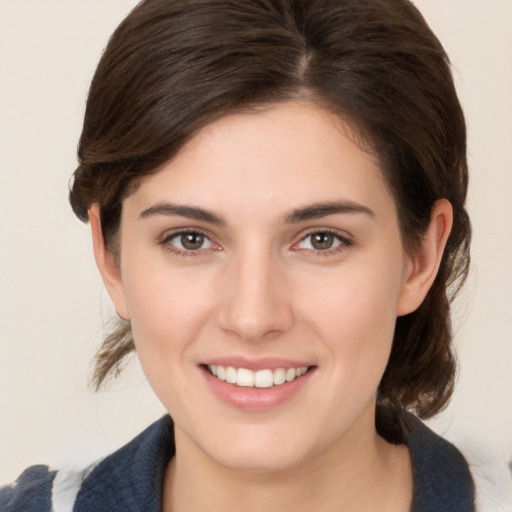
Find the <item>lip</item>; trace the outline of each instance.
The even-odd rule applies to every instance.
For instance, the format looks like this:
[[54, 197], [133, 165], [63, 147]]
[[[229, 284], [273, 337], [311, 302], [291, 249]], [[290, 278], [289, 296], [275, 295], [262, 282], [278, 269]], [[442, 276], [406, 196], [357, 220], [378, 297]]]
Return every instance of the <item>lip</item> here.
[[[235, 359], [215, 359], [215, 362], [209, 362], [198, 366], [211, 392], [225, 404], [238, 409], [253, 412], [261, 412], [270, 410], [290, 400], [300, 392], [308, 383], [316, 371], [316, 366], [308, 365], [303, 363], [289, 362], [285, 365], [283, 360], [280, 360], [278, 365], [274, 360], [263, 360], [248, 362], [250, 361], [241, 362], [238, 357], [233, 365]], [[309, 366], [308, 372], [292, 381], [268, 388], [242, 387], [218, 379], [209, 372], [206, 367], [207, 364], [219, 364], [225, 366], [233, 366], [239, 368], [246, 368], [255, 371], [262, 369], [290, 368], [294, 367]]]

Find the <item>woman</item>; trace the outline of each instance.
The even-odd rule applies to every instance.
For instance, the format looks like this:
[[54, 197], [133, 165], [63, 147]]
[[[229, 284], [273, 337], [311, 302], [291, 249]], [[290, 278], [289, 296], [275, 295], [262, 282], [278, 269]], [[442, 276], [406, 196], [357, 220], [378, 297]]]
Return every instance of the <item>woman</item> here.
[[474, 510], [474, 482], [465, 460], [455, 447], [433, 434], [409, 410], [426, 419], [442, 409], [452, 393], [454, 372], [448, 302], [467, 276], [470, 229], [465, 207], [467, 180], [464, 121], [444, 51], [415, 8], [403, 0], [142, 1], [116, 31], [104, 53], [91, 86], [70, 201], [77, 216], [91, 225], [96, 261], [121, 321], [106, 340], [97, 357], [96, 384], [100, 386], [134, 348], [151, 385], [170, 414], [122, 449], [82, 472], [67, 473], [32, 467], [0, 495], [1, 510], [231, 510]]

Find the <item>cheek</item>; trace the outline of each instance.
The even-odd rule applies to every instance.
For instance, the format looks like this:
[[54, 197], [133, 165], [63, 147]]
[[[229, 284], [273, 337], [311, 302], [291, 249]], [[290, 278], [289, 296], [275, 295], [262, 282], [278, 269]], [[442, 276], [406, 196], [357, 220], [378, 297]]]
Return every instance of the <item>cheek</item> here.
[[131, 317], [131, 325], [138, 358], [148, 381], [156, 394], [167, 409], [177, 414], [193, 396], [193, 391], [190, 387], [190, 371], [196, 367], [191, 365], [194, 342], [201, 336], [202, 325], [199, 319], [204, 316], [202, 312], [205, 307], [198, 298], [198, 288], [181, 281], [175, 276], [149, 271], [127, 280], [125, 288]]
[[401, 285], [401, 268], [397, 265], [377, 266], [364, 264], [351, 267], [330, 276], [324, 283], [317, 281], [316, 293], [310, 295], [310, 300], [302, 306], [304, 318], [308, 318], [311, 325], [317, 332], [317, 338], [325, 341], [332, 361], [342, 376], [350, 375], [358, 381], [372, 379], [378, 382], [388, 360], [393, 338], [397, 314], [397, 308]]
[[129, 265], [123, 279], [134, 339], [139, 359], [150, 381], [150, 374], [158, 368], [163, 372], [172, 365], [176, 371], [180, 371], [180, 364], [192, 359], [192, 351], [194, 342], [201, 338], [210, 321], [215, 292], [213, 288], [213, 278], [200, 269], [193, 272], [177, 271], [165, 264], [143, 265]]
[[297, 291], [297, 295], [305, 299], [302, 303], [303, 314], [307, 315], [308, 311], [318, 318], [323, 318], [324, 327], [337, 326], [342, 330], [364, 332], [379, 325], [385, 330], [389, 330], [390, 324], [394, 325], [402, 283], [402, 267], [398, 264], [379, 264], [378, 259], [373, 262], [367, 259], [342, 267], [338, 270], [315, 276]]

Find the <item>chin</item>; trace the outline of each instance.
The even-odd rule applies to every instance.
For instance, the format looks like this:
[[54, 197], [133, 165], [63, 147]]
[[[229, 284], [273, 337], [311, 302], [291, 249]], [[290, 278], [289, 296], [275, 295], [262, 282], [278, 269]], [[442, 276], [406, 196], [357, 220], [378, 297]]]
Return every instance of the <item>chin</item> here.
[[301, 465], [303, 458], [299, 453], [276, 452], [272, 447], [266, 447], [265, 451], [259, 447], [251, 447], [250, 450], [242, 448], [231, 453], [226, 453], [215, 455], [218, 463], [234, 471], [240, 472], [263, 473], [275, 473], [287, 471], [295, 468]]

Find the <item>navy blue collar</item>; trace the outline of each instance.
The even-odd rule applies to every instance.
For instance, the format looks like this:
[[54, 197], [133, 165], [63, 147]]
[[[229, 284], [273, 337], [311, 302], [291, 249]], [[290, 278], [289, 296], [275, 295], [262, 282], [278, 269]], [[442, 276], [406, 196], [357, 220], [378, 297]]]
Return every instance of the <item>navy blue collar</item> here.
[[[168, 415], [156, 422], [129, 443], [102, 461], [84, 481], [78, 494], [74, 512], [96, 512], [101, 511], [118, 512], [161, 512], [161, 500], [164, 474], [170, 460], [175, 454], [173, 423]], [[405, 428], [404, 437], [410, 451], [414, 477], [414, 499], [412, 512], [474, 512], [473, 498], [474, 488], [471, 476], [465, 460], [456, 448], [433, 432], [418, 419], [412, 415], [406, 413], [404, 422]]]
[[77, 496], [74, 512], [98, 512], [102, 511], [117, 512], [161, 512], [161, 500], [164, 474], [168, 464], [175, 452], [173, 429], [173, 422], [168, 415], [153, 424], [129, 443], [103, 460], [84, 481]]
[[414, 481], [414, 498], [412, 512], [474, 512], [474, 484], [467, 463], [456, 447], [436, 434], [426, 426], [417, 418], [411, 414], [407, 414], [405, 420], [406, 427], [405, 438], [410, 452], [412, 464]]

